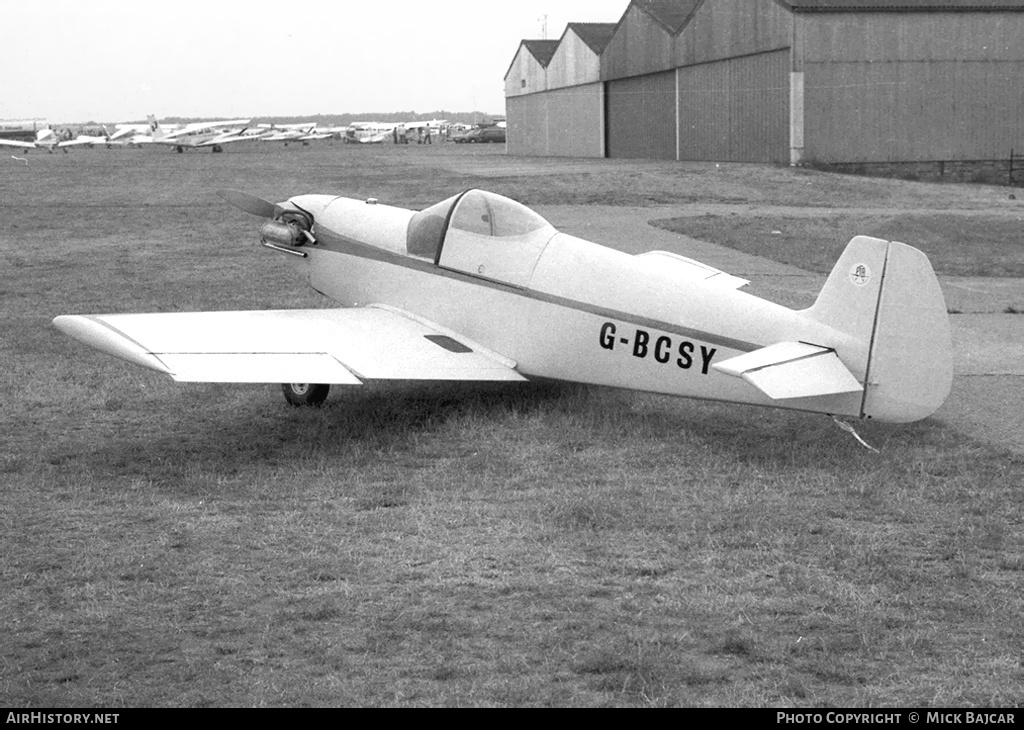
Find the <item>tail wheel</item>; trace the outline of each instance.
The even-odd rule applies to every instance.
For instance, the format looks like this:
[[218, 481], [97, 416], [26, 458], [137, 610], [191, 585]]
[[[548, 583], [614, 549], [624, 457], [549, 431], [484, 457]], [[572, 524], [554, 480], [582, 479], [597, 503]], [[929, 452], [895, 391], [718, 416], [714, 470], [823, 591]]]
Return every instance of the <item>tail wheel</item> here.
[[285, 383], [282, 387], [285, 398], [290, 405], [297, 407], [319, 407], [326, 399], [330, 389], [329, 384]]

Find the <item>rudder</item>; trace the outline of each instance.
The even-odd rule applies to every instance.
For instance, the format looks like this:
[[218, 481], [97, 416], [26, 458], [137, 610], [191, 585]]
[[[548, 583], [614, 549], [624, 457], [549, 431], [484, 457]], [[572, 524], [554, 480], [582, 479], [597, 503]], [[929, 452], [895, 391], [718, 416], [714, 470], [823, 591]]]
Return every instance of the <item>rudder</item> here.
[[908, 245], [892, 241], [889, 245], [888, 258], [879, 306], [868, 371], [868, 387], [865, 392], [863, 417], [895, 422], [911, 422], [927, 417], [940, 407], [950, 392], [952, 381], [952, 345], [949, 318], [940, 286], [929, 261], [924, 253]]
[[893, 422], [908, 422], [925, 418], [936, 410], [948, 395], [952, 381], [951, 342], [948, 316], [941, 290], [930, 263], [921, 251], [901, 243], [861, 236], [852, 240], [835, 266], [815, 303], [805, 314], [850, 336], [849, 344], [841, 351], [843, 362], [865, 386], [860, 417]]

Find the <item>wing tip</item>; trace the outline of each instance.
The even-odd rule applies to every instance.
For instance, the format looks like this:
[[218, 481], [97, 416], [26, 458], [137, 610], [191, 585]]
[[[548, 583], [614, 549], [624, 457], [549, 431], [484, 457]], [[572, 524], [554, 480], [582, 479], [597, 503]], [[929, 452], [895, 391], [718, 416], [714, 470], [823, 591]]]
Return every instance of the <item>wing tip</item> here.
[[63, 315], [53, 318], [52, 325], [68, 336], [95, 349], [123, 360], [166, 374], [172, 374], [162, 361], [139, 344], [95, 315]]

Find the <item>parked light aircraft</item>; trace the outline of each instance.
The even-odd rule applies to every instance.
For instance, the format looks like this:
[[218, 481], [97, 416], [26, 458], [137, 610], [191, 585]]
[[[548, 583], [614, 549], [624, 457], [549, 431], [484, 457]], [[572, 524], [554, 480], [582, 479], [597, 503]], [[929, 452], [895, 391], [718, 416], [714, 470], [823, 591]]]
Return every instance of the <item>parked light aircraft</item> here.
[[[97, 145], [111, 146], [124, 144], [124, 142], [116, 141], [112, 141], [112, 137], [104, 126], [99, 129], [105, 133], [101, 134], [92, 134], [80, 133], [72, 139], [60, 142], [58, 146], [62, 148], [78, 146], [86, 146], [90, 147]], [[89, 130], [93, 132], [99, 130]]]
[[109, 135], [108, 141], [128, 144], [126, 143], [131, 143], [135, 136], [144, 136], [150, 132], [149, 125], [119, 123], [116, 124], [114, 133]]
[[443, 132], [449, 125], [448, 120], [431, 120], [427, 121], [416, 121], [404, 123], [406, 130], [418, 132], [419, 129], [429, 129], [432, 135], [436, 136]]
[[151, 133], [148, 138], [138, 139], [136, 143], [146, 143], [170, 146], [179, 154], [187, 148], [209, 148], [213, 152], [221, 152], [226, 144], [242, 141], [252, 141], [259, 138], [259, 133], [246, 134], [249, 119], [227, 120], [186, 124], [184, 127], [171, 131], [165, 130], [153, 115], [149, 115], [149, 122]]
[[740, 291], [746, 281], [677, 254], [660, 251], [631, 255], [562, 233], [528, 207], [493, 193], [470, 189], [419, 212], [331, 195], [298, 195], [278, 205], [238, 191], [221, 191], [222, 197], [247, 212], [267, 219], [260, 231], [261, 242], [307, 274], [311, 287], [342, 305], [336, 309], [132, 314], [66, 315], [54, 319], [56, 328], [96, 349], [187, 382], [281, 382], [288, 402], [297, 405], [320, 405], [332, 384], [356, 385], [375, 380], [516, 381], [550, 379], [892, 422], [909, 422], [929, 416], [946, 399], [952, 381], [949, 321], [940, 288], [926, 255], [908, 245], [860, 236], [850, 241], [812, 307], [796, 311]]
[[29, 149], [34, 148], [42, 132], [52, 133], [44, 119], [29, 119], [27, 120], [0, 120], [0, 145]]
[[108, 137], [96, 135], [79, 135], [72, 139], [62, 139], [53, 129], [46, 128], [37, 130], [34, 142], [14, 139], [0, 139], [0, 145], [25, 149], [45, 149], [51, 153], [56, 149], [61, 149], [67, 153], [67, 148], [78, 146], [89, 146], [108, 143]]
[[166, 132], [173, 132], [181, 129], [183, 125], [173, 124], [160, 124], [153, 115], [149, 115], [147, 123], [116, 123], [114, 133], [109, 135], [109, 141], [128, 144], [139, 144], [151, 142], [157, 125]]
[[391, 139], [395, 129], [404, 126], [397, 123], [367, 122], [357, 122], [348, 126], [345, 132], [345, 142], [368, 144], [379, 144]]
[[66, 146], [66, 143], [62, 143], [53, 129], [47, 128], [43, 128], [38, 130], [35, 134], [35, 140], [29, 141], [20, 139], [0, 138], [0, 145], [4, 146], [21, 148], [26, 150], [31, 149], [45, 149], [51, 153], [56, 148], [60, 146]]
[[306, 123], [282, 124], [259, 124], [260, 134], [260, 140], [267, 142], [282, 142], [286, 145], [294, 141], [306, 144], [311, 141], [327, 139], [333, 136], [334, 132], [325, 130], [318, 130], [315, 121]]

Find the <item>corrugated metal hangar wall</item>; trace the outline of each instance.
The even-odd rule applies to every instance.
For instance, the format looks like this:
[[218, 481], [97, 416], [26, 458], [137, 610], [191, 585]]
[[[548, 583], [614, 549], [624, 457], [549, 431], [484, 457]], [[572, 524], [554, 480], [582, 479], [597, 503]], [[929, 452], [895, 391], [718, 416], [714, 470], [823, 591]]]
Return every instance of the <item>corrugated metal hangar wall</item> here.
[[536, 41], [522, 42], [505, 78], [506, 98], [507, 149], [510, 154], [586, 157], [603, 157], [605, 149], [604, 136], [604, 84], [599, 81], [599, 54], [604, 40], [615, 27], [611, 24], [574, 24], [569, 25], [560, 40], [552, 47]]
[[507, 149], [510, 154], [582, 157], [604, 157], [603, 128], [604, 84], [598, 83], [508, 98], [506, 107]]
[[1011, 148], [1024, 149], [1024, 0], [920, 0], [904, 3], [844, 0], [633, 0], [600, 46], [583, 44], [567, 30], [553, 55], [550, 68], [569, 67], [577, 70], [571, 79], [555, 70], [529, 102], [506, 76], [510, 153], [761, 162], [834, 163], [982, 160], [1007, 159]]
[[991, 11], [950, 13], [804, 13], [796, 16], [802, 49], [796, 70], [803, 76], [804, 102], [804, 141], [803, 162], [881, 162], [1006, 159], [1014, 146], [1019, 152], [1024, 144], [1024, 13]]
[[607, 156], [615, 158], [637, 158], [676, 159], [675, 90], [675, 71], [668, 71], [607, 82]]
[[[662, 159], [761, 162], [787, 162], [790, 155], [789, 107], [790, 31], [787, 15], [776, 3], [745, 0], [685, 1], [630, 4], [601, 57], [601, 75], [608, 87], [607, 156], [612, 157], [645, 157]], [[633, 96], [612, 93], [615, 88], [632, 91]], [[630, 123], [613, 126], [613, 119], [628, 119]]]
[[679, 94], [679, 160], [709, 160], [784, 163], [789, 161], [789, 51], [783, 50], [685, 67], [677, 70]]

